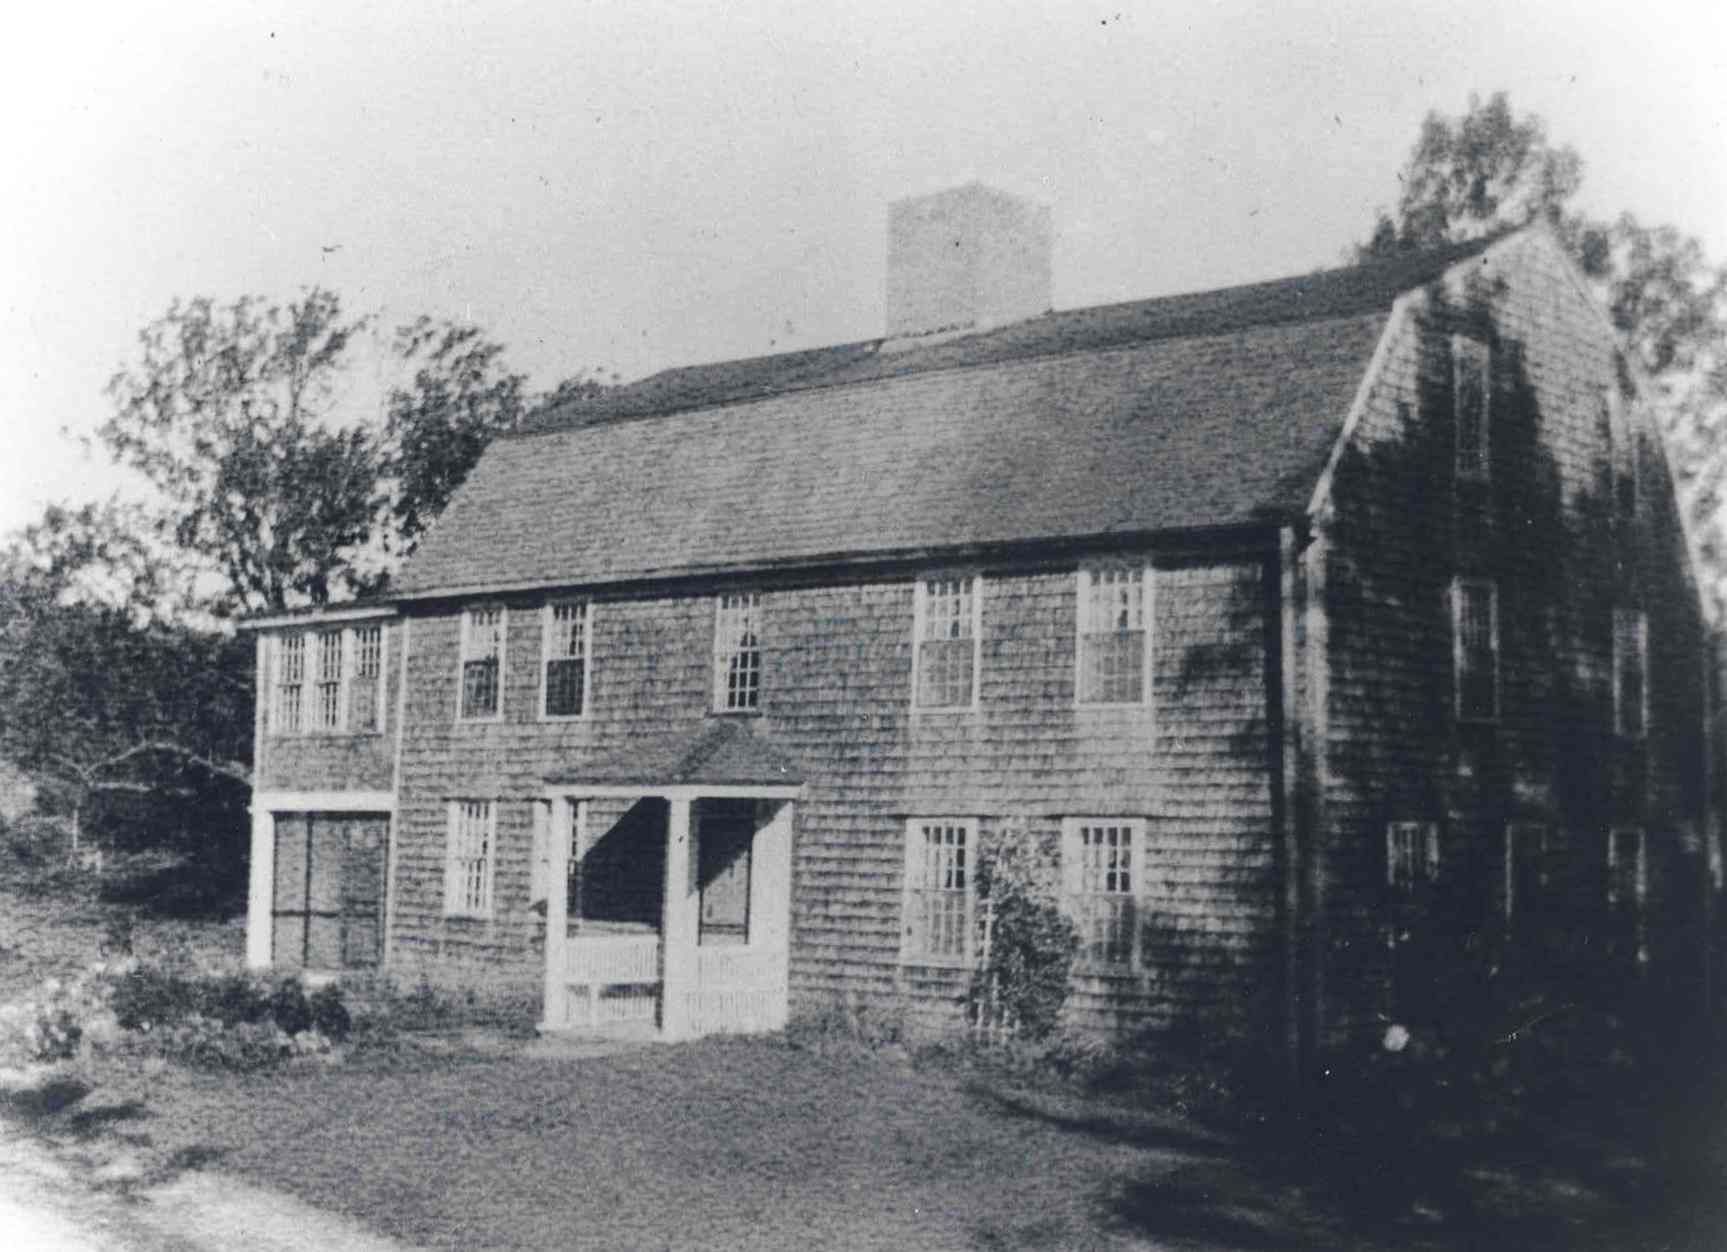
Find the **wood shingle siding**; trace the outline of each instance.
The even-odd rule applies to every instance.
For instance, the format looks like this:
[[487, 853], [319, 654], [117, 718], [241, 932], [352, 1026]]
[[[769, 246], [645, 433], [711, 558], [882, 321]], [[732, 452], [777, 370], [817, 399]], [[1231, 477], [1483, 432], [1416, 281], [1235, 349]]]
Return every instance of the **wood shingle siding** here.
[[[807, 779], [796, 822], [791, 980], [794, 1003], [830, 994], [909, 995], [945, 1012], [966, 983], [963, 973], [899, 967], [904, 824], [910, 814], [963, 814], [991, 822], [1022, 816], [1053, 831], [1067, 813], [1124, 814], [1148, 818], [1147, 916], [1158, 935], [1151, 969], [1131, 980], [1088, 980], [1074, 1001], [1081, 1017], [1105, 1017], [1122, 993], [1211, 1007], [1236, 1000], [1261, 980], [1275, 902], [1264, 893], [1273, 858], [1266, 732], [1263, 556], [1155, 570], [1154, 699], [1136, 708], [1075, 707], [1076, 570], [985, 571], [980, 699], [975, 710], [913, 712], [911, 700], [912, 580], [761, 590], [762, 694], [752, 727], [799, 762]], [[537, 962], [542, 922], [527, 901], [532, 800], [549, 772], [573, 779], [610, 756], [710, 718], [712, 597], [693, 595], [595, 602], [591, 709], [581, 723], [538, 720], [539, 613], [511, 612], [502, 721], [478, 726], [455, 721], [456, 614], [415, 614], [403, 758], [397, 891], [398, 950], [404, 961], [481, 959], [521, 969]], [[499, 861], [492, 919], [445, 919], [441, 899], [447, 798], [498, 798]], [[595, 803], [589, 825], [602, 829], [618, 814]]]
[[[1331, 1037], [1401, 1008], [1385, 942], [1384, 829], [1391, 820], [1440, 822], [1452, 884], [1448, 915], [1432, 921], [1459, 932], [1489, 924], [1503, 874], [1503, 825], [1515, 819], [1550, 823], [1562, 870], [1553, 890], [1570, 892], [1580, 926], [1599, 912], [1607, 821], [1633, 820], [1651, 829], [1651, 856], [1670, 866], [1702, 819], [1697, 666], [1703, 626], [1663, 460], [1645, 456], [1643, 505], [1635, 521], [1616, 520], [1609, 492], [1610, 443], [1603, 416], [1603, 389], [1621, 386], [1612, 335], [1544, 237], [1532, 234], [1501, 242], [1449, 284], [1433, 286], [1401, 318], [1352, 442], [1338, 466], [1322, 531], [1326, 549], [1325, 610], [1328, 630], [1323, 862]], [[1499, 717], [1491, 724], [1458, 723], [1447, 585], [1457, 576], [1490, 581], [1499, 594]], [[1490, 473], [1483, 482], [1455, 475], [1450, 336], [1462, 332], [1490, 344]], [[1629, 744], [1612, 735], [1612, 626], [1614, 607], [1647, 607], [1650, 637], [1648, 742]], [[1630, 400], [1637, 427], [1648, 417]]]

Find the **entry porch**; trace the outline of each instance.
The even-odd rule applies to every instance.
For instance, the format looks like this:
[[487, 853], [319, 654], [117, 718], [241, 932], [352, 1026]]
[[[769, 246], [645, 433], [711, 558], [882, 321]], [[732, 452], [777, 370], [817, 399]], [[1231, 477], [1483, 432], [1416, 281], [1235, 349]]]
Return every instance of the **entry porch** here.
[[711, 768], [716, 737], [736, 766], [736, 747], [745, 746], [755, 767], [705, 779], [689, 769], [667, 769], [664, 782], [594, 782], [572, 777], [548, 780], [544, 790], [546, 917], [544, 1008], [540, 1029], [546, 1032], [651, 1034], [670, 1041], [717, 1033], [758, 1033], [781, 1028], [786, 1021], [794, 803], [801, 788], [777, 757], [767, 762], [747, 731], [702, 736], [703, 759]]

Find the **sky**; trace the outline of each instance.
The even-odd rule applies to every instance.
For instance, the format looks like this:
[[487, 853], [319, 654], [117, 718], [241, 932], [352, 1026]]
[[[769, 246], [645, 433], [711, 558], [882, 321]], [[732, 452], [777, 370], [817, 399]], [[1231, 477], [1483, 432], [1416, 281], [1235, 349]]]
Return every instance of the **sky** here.
[[[110, 411], [106, 381], [135, 357], [138, 332], [182, 296], [291, 298], [314, 283], [336, 290], [348, 312], [377, 314], [374, 350], [392, 327], [424, 314], [480, 324], [538, 390], [585, 370], [633, 378], [662, 367], [872, 337], [882, 333], [886, 204], [976, 178], [1049, 204], [1056, 230], [1055, 307], [1075, 307], [1263, 279], [1335, 265], [1397, 196], [1396, 176], [1429, 109], [1453, 116], [1497, 88], [1585, 157], [1584, 210], [1673, 223], [1727, 261], [1727, 6], [1690, 0], [1383, 3], [1013, 0], [940, 4], [647, 0], [608, 4], [428, 0], [37, 4], [10, 15], [0, 72], [0, 449], [0, 534], [31, 521], [50, 500], [78, 502], [137, 487], [83, 443]], [[392, 377], [383, 351], [366, 352], [342, 403], [372, 413]]]

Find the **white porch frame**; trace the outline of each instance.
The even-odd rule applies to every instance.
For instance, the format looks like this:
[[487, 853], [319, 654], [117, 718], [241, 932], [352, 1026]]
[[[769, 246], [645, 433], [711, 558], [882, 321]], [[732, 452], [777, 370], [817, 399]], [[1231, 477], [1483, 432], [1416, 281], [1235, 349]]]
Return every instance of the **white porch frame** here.
[[[393, 791], [285, 791], [256, 791], [252, 797], [246, 945], [246, 964], [252, 969], [267, 969], [272, 963], [272, 927], [276, 814], [319, 812], [386, 814], [390, 820], [390, 847], [394, 845], [396, 800]], [[386, 915], [394, 886], [386, 877]]]
[[554, 807], [547, 892], [543, 1031], [568, 1029], [568, 869], [585, 802], [596, 799], [664, 799], [668, 805], [661, 925], [660, 1037], [673, 1042], [727, 1028], [705, 1011], [702, 981], [702, 950], [698, 948], [699, 912], [696, 842], [700, 834], [693, 817], [696, 800], [743, 799], [781, 803], [776, 813], [756, 831], [752, 841], [751, 938], [748, 947], [778, 965], [778, 1003], [768, 1015], [767, 1030], [785, 1024], [785, 974], [789, 956], [792, 822], [794, 805], [802, 786], [740, 784], [635, 786], [552, 784], [541, 793]]

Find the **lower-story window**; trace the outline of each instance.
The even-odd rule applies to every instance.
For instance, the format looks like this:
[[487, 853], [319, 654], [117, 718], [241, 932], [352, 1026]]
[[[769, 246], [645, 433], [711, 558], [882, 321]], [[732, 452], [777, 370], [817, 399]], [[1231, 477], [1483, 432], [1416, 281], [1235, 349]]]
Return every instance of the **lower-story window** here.
[[1144, 884], [1145, 852], [1145, 826], [1143, 820], [1115, 818], [1070, 818], [1064, 823], [1062, 856], [1067, 903], [1080, 934], [1079, 961], [1106, 970], [1132, 970], [1141, 963], [1138, 898]]
[[976, 821], [962, 818], [914, 818], [907, 824], [905, 883], [903, 909], [902, 960], [909, 963], [970, 965], [975, 951], [974, 916], [975, 885], [974, 864], [977, 836]]
[[492, 910], [492, 896], [496, 835], [496, 804], [490, 800], [459, 799], [450, 801], [448, 817], [449, 824], [445, 872], [444, 915], [455, 917], [490, 917]]

